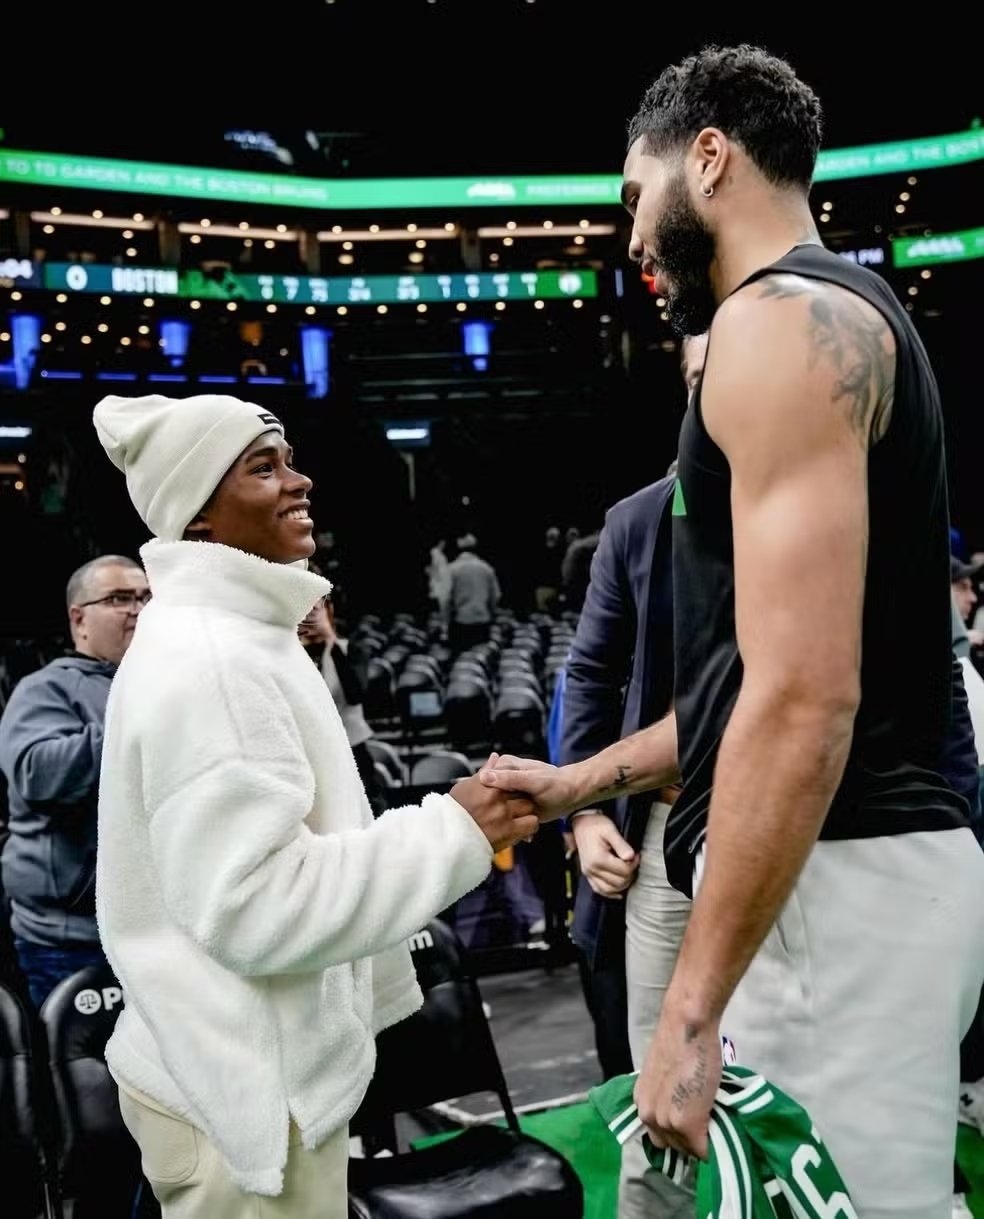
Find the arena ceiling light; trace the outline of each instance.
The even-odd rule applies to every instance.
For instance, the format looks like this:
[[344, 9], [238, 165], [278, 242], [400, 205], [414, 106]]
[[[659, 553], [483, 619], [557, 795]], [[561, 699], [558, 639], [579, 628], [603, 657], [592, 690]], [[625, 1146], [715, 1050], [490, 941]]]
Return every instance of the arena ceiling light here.
[[260, 239], [270, 241], [296, 241], [299, 235], [298, 230], [290, 230], [281, 225], [274, 228], [259, 228], [249, 227], [243, 228], [242, 224], [234, 225], [226, 225], [213, 223], [199, 224], [182, 222], [177, 225], [179, 233], [201, 236], [213, 236]]
[[406, 242], [410, 236], [422, 240], [448, 240], [457, 237], [457, 228], [448, 230], [446, 226], [442, 228], [423, 228], [379, 229], [377, 225], [372, 228], [358, 230], [342, 229], [335, 225], [334, 229], [317, 232], [318, 242], [331, 242], [354, 241], [366, 242], [373, 241], [397, 241]]
[[616, 226], [611, 224], [567, 225], [555, 225], [547, 230], [542, 225], [534, 226], [496, 226], [482, 227], [478, 229], [478, 238], [488, 238], [545, 237], [571, 237], [580, 235], [599, 236], [610, 236], [616, 232]]
[[155, 226], [153, 221], [142, 219], [138, 221], [132, 217], [108, 217], [104, 215], [78, 214], [64, 213], [59, 210], [47, 212], [30, 212], [30, 219], [38, 223], [54, 225], [69, 225], [75, 227], [98, 227], [116, 229], [138, 229], [148, 231], [153, 230]]

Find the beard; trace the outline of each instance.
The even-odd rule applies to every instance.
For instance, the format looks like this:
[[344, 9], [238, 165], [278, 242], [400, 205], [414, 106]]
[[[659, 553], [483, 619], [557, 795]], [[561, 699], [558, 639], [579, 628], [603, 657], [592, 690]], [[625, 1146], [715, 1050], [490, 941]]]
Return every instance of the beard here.
[[652, 234], [652, 246], [656, 263], [667, 283], [667, 310], [672, 328], [681, 336], [696, 336], [704, 333], [709, 327], [717, 307], [710, 280], [710, 268], [715, 252], [715, 239], [695, 209], [687, 193], [682, 172], [673, 179], [667, 191], [665, 209]]

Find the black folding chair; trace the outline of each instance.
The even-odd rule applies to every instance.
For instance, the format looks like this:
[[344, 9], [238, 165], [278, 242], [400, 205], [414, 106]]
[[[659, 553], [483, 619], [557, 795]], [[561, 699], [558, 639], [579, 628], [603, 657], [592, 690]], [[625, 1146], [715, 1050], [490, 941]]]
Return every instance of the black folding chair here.
[[447, 926], [436, 919], [412, 941], [413, 958], [426, 1002], [418, 1014], [379, 1035], [376, 1073], [352, 1126], [352, 1132], [371, 1139], [393, 1129], [393, 1116], [458, 1096], [491, 1090], [499, 1097], [507, 1126], [478, 1125], [439, 1145], [384, 1157], [349, 1161], [350, 1214], [362, 1219], [582, 1219], [584, 1191], [571, 1166], [558, 1152], [520, 1131], [476, 983], [465, 967], [462, 944]]

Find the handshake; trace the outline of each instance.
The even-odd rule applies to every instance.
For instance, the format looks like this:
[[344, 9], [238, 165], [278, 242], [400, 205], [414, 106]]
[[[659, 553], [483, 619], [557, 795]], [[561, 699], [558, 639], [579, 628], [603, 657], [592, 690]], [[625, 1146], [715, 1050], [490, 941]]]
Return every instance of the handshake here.
[[485, 835], [496, 853], [534, 835], [541, 822], [559, 817], [577, 807], [568, 767], [559, 768], [545, 763], [493, 753], [478, 774], [457, 783], [449, 794], [468, 812]]

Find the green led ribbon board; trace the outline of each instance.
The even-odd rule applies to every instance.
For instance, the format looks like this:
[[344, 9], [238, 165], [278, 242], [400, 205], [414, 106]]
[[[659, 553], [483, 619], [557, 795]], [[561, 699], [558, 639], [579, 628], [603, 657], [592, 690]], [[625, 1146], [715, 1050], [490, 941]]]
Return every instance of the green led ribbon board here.
[[199, 271], [187, 271], [182, 274], [181, 295], [203, 299], [258, 301], [305, 305], [340, 305], [422, 303], [447, 301], [591, 298], [598, 296], [597, 272], [571, 270], [536, 272], [496, 272], [331, 278], [227, 273], [220, 280]]
[[225, 273], [218, 276], [201, 271], [69, 263], [50, 263], [43, 266], [44, 286], [55, 291], [114, 295], [177, 296], [193, 299], [313, 305], [360, 305], [497, 300], [595, 299], [599, 292], [597, 271], [587, 270], [464, 273], [351, 277], [316, 277]]
[[[68, 155], [0, 148], [0, 181], [33, 185], [135, 193], [146, 195], [343, 211], [510, 206], [529, 207], [619, 204], [621, 178], [610, 174], [473, 178], [428, 178], [337, 180]], [[984, 130], [973, 131], [913, 140], [820, 151], [814, 180], [823, 182], [892, 173], [909, 173], [957, 165], [984, 159]]]
[[42, 264], [43, 282], [45, 288], [66, 292], [100, 293], [110, 295], [175, 296], [180, 295], [180, 272], [174, 268], [150, 268], [130, 266], [54, 262]]
[[938, 234], [908, 239], [896, 239], [892, 244], [893, 263], [896, 268], [917, 267], [984, 258], [984, 227], [950, 233]]

